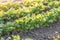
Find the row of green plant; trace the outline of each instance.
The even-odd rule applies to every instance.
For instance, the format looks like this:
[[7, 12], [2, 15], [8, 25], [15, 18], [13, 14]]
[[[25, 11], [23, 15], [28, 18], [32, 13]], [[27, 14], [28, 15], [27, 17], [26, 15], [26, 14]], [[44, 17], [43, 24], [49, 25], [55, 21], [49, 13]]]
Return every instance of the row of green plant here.
[[11, 8], [17, 9], [25, 7], [29, 8], [27, 7], [33, 7], [40, 6], [40, 9], [45, 9], [47, 5], [48, 9], [50, 6], [51, 8], [60, 6], [60, 2], [59, 1], [55, 1], [51, 2], [53, 1], [48, 2], [47, 0], [45, 1], [40, 2], [42, 1], [40, 0], [35, 0], [37, 1], [32, 0], [28, 1], [30, 0], [26, 1], [27, 2], [23, 1], [22, 3], [13, 2], [15, 3], [8, 2], [2, 3], [0, 3], [0, 11], [3, 10], [1, 11], [6, 11], [10, 9]]
[[6, 2], [4, 3], [0, 3], [0, 11], [6, 11], [10, 9], [10, 8], [14, 8], [17, 9], [21, 7], [20, 4], [21, 3], [14, 2], [16, 3]]
[[[30, 7], [23, 7], [23, 8], [20, 7], [21, 6], [20, 3], [9, 3], [7, 2], [7, 3], [3, 3], [0, 5], [0, 9], [2, 9], [2, 10], [6, 10], [6, 7], [8, 11], [7, 12], [4, 12], [4, 11], [0, 11], [0, 22], [9, 21], [10, 19], [11, 21], [15, 19], [17, 19], [21, 17], [26, 16], [27, 14], [30, 14], [30, 15], [34, 13], [38, 14], [37, 13], [41, 13], [41, 12], [44, 12], [45, 10], [49, 10], [49, 8], [53, 7], [54, 8], [54, 7], [57, 7], [58, 9], [59, 5], [60, 5], [60, 2], [57, 1], [49, 2], [47, 6], [43, 4], [43, 2], [42, 3], [38, 0], [38, 2], [37, 1], [35, 2], [35, 1], [32, 1], [33, 3], [32, 4], [33, 4], [33, 6], [31, 6], [29, 5]], [[15, 10], [16, 8], [19, 8], [17, 10]], [[31, 4], [31, 2], [29, 2]], [[27, 1], [28, 2], [28, 1]], [[25, 4], [25, 3], [24, 3]], [[15, 9], [14, 8], [15, 8]]]
[[27, 32], [35, 28], [38, 28], [42, 26], [49, 26], [49, 24], [53, 24], [51, 23], [58, 21], [60, 18], [60, 7], [56, 9], [52, 9], [50, 12], [47, 12], [43, 14], [39, 14], [35, 15], [34, 13], [31, 17], [29, 15], [22, 18], [16, 20], [12, 22], [8, 22], [7, 24], [1, 24], [0, 31], [1, 36], [3, 32], [3, 34], [8, 34], [9, 33], [13, 30], [22, 31], [26, 31]]
[[30, 6], [34, 6], [42, 4], [48, 6], [48, 5], [51, 6], [55, 7], [60, 5], [60, 1], [56, 0], [27, 0], [29, 1], [24, 0], [26, 1], [22, 0], [24, 1], [22, 2], [24, 6], [29, 7]]
[[[60, 2], [56, 0], [57, 1], [54, 0], [52, 3], [52, 0], [43, 0], [45, 1], [41, 0], [35, 0], [37, 1], [31, 0], [27, 0], [29, 1], [24, 1], [21, 3], [1, 3], [0, 8], [0, 35], [9, 34], [11, 31], [12, 33], [12, 30], [22, 31], [26, 31], [27, 32], [35, 28], [38, 28], [42, 26], [50, 26], [48, 25], [52, 23], [55, 22], [60, 19]], [[43, 14], [39, 14], [42, 13], [43, 12]], [[5, 22], [6, 24], [4, 24]], [[32, 4], [32, 2], [33, 2], [33, 3]], [[49, 11], [49, 9], [50, 9], [50, 10]], [[10, 22], [11, 21], [13, 22]], [[6, 23], [6, 22], [7, 22], [8, 23]]]
[[[20, 8], [16, 10], [14, 8], [10, 8], [7, 12], [1, 11], [0, 12], [0, 23], [3, 23], [4, 21], [7, 22], [5, 21], [9, 22], [7, 21], [12, 21], [19, 18], [23, 17], [30, 14], [30, 15], [35, 14], [41, 14], [39, 13], [44, 12], [46, 11], [44, 10], [49, 11], [49, 9], [50, 7], [39, 5], [32, 7], [28, 7]], [[54, 4], [55, 7], [52, 8], [58, 7], [57, 8], [60, 6], [55, 6]], [[57, 5], [57, 4], [56, 3], [56, 5]], [[51, 10], [51, 9], [50, 8], [50, 10]]]
[[[37, 14], [39, 12], [42, 12], [39, 10], [41, 9], [36, 7], [34, 8], [33, 8], [30, 10], [26, 8], [22, 9], [20, 9], [16, 10], [11, 8], [9, 11], [5, 12], [1, 11], [0, 14], [0, 23], [5, 20], [6, 21], [11, 21], [25, 16], [29, 14], [32, 15], [33, 14]], [[33, 12], [38, 12], [36, 13], [35, 13]]]

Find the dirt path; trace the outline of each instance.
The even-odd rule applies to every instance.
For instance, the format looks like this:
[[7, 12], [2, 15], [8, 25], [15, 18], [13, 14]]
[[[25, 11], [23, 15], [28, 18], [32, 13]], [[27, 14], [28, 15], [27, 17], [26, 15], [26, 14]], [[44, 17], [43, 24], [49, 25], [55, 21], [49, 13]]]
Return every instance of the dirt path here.
[[50, 37], [60, 33], [60, 22], [58, 22], [54, 24], [49, 27], [45, 27], [36, 29], [31, 32], [27, 33], [20, 33], [20, 35], [22, 39], [31, 38], [31, 40], [49, 40], [48, 37], [49, 35]]

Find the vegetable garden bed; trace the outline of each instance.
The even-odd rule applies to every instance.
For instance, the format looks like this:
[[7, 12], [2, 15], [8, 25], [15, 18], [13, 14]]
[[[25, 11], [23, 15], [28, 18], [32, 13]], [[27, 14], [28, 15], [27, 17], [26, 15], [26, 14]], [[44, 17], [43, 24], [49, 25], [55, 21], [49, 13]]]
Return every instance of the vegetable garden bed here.
[[43, 26], [46, 27], [60, 20], [60, 1], [58, 0], [52, 0], [54, 1], [50, 0], [29, 0], [25, 1], [27, 0], [22, 0], [22, 2], [20, 3], [16, 2], [12, 3], [13, 2], [8, 2], [0, 3], [0, 36], [4, 35], [11, 34], [12, 31], [15, 30], [19, 32], [21, 31], [24, 32], [28, 32], [32, 30], [33, 29], [38, 28], [42, 26], [43, 28]]

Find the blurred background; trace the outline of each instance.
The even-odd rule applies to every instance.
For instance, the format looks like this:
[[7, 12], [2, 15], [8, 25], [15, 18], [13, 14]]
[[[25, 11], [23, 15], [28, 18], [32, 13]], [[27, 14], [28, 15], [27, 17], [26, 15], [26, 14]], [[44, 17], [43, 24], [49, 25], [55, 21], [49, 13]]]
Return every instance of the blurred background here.
[[3, 3], [8, 1], [11, 2], [21, 2], [23, 0], [0, 0], [0, 3]]

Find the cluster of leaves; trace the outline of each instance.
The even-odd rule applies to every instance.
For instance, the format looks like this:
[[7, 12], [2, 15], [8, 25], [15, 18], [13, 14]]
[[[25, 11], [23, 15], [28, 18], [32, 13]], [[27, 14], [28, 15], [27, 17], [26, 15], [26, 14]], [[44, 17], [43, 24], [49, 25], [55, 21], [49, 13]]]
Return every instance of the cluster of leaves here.
[[[54, 0], [52, 3], [52, 0], [35, 0], [37, 1], [33, 0], [28, 0], [26, 1], [26, 0], [21, 3], [8, 3], [10, 2], [6, 3], [1, 3], [0, 8], [0, 33], [1, 35], [9, 33], [13, 30], [22, 31], [26, 31], [26, 32], [31, 30], [35, 28], [39, 28], [41, 26], [50, 26], [48, 25], [59, 20], [60, 18], [60, 2], [58, 0]], [[39, 14], [42, 13], [44, 14]], [[51, 10], [48, 10], [49, 9]], [[7, 22], [7, 23], [6, 24], [6, 22]]]
[[49, 37], [48, 36], [49, 40], [60, 40], [60, 34], [56, 34], [56, 35]]
[[60, 7], [56, 9], [53, 10], [53, 9], [49, 12], [44, 13], [46, 14], [36, 14], [38, 15], [32, 14], [32, 16], [29, 15], [22, 18], [16, 20], [12, 22], [7, 22], [9, 23], [5, 24], [1, 27], [2, 31], [3, 33], [4, 31], [4, 34], [11, 32], [13, 30], [22, 31], [26, 31], [26, 32], [31, 30], [35, 28], [39, 28], [41, 26], [50, 26], [48, 25], [59, 20], [60, 18], [60, 9], [59, 11], [60, 8]]
[[[25, 16], [29, 14], [32, 15], [32, 14], [39, 14], [43, 12], [45, 12], [48, 11], [49, 9], [56, 8], [57, 7], [58, 8], [60, 5], [59, 4], [60, 4], [60, 2], [56, 1], [46, 3], [49, 5], [46, 5], [45, 4], [39, 1], [37, 2], [37, 1], [32, 1], [33, 3], [29, 2], [30, 3], [30, 5], [26, 7], [26, 5], [28, 5], [27, 3], [26, 5], [22, 6], [20, 5], [20, 3], [9, 3], [7, 2], [7, 3], [1, 3], [0, 8], [1, 9], [0, 12], [1, 15], [0, 15], [0, 20], [1, 20], [1, 22], [4, 22], [4, 21], [6, 22], [6, 21], [12, 21], [14, 20]], [[24, 3], [22, 5], [26, 3]], [[21, 7], [23, 7], [21, 8]], [[32, 4], [33, 4], [33, 5]], [[32, 5], [32, 6], [31, 6]], [[6, 12], [5, 11], [6, 11]]]
[[0, 37], [0, 40], [20, 40], [21, 39], [19, 35], [13, 35], [12, 37], [8, 37], [6, 38]]
[[0, 11], [6, 11], [10, 9], [11, 8], [17, 9], [21, 8], [24, 9], [22, 8], [27, 7], [27, 9], [30, 8], [34, 7], [36, 9], [33, 10], [37, 9], [35, 7], [36, 7], [42, 10], [43, 9], [48, 8], [46, 7], [50, 8], [49, 7], [53, 8], [51, 7], [56, 7], [60, 6], [60, 2], [59, 1], [55, 1], [51, 2], [51, 0], [49, 3], [49, 0], [44, 1], [46, 0], [31, 0], [25, 1], [27, 0], [23, 1], [25, 0], [22, 1], [24, 2], [20, 3], [15, 2], [13, 3], [10, 2], [0, 3]]
[[11, 8], [18, 9], [20, 6], [21, 8], [20, 3], [15, 2], [15, 3], [6, 2], [4, 3], [0, 3], [0, 11], [6, 11], [10, 9]]

